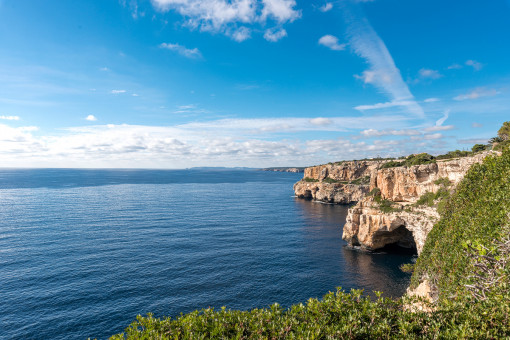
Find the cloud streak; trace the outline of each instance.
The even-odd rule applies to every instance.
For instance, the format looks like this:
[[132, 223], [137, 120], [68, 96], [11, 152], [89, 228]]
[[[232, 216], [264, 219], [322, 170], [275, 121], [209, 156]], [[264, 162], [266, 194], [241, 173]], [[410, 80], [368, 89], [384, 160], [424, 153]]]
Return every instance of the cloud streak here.
[[198, 48], [189, 49], [179, 44], [167, 43], [163, 43], [158, 46], [162, 49], [166, 49], [177, 53], [187, 58], [192, 59], [201, 59], [202, 55]]
[[381, 92], [388, 96], [392, 102], [407, 102], [406, 108], [408, 112], [417, 117], [424, 118], [425, 114], [422, 108], [415, 100], [407, 85], [402, 78], [400, 71], [396, 66], [392, 57], [383, 41], [374, 30], [366, 18], [362, 15], [361, 10], [357, 4], [346, 2], [344, 6], [344, 12], [346, 16], [347, 28], [347, 35], [351, 46], [356, 54], [365, 59], [370, 68], [359, 75], [355, 76], [366, 84], [370, 84], [374, 86]]

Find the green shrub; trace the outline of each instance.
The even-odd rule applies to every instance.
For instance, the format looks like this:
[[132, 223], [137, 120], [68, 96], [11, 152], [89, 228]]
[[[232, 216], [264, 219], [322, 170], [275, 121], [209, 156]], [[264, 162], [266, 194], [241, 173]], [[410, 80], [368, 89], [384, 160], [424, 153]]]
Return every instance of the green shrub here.
[[302, 181], [309, 182], [319, 182], [319, 180], [317, 179], [306, 177], [302, 179], [304, 180]]
[[502, 141], [505, 141], [509, 139], [510, 137], [510, 121], [505, 121], [502, 126], [498, 131], [498, 137], [501, 138]]
[[350, 181], [350, 184], [362, 185], [366, 185], [370, 183], [370, 176], [367, 176], [363, 177]]
[[411, 166], [418, 165], [435, 163], [435, 157], [429, 154], [425, 153], [419, 153], [421, 154], [409, 155], [405, 161], [405, 166], [409, 167]]
[[402, 162], [392, 160], [387, 162], [382, 165], [381, 164], [381, 169], [389, 168], [398, 167], [404, 166], [405, 164], [406, 163]]
[[436, 158], [437, 160], [441, 160], [466, 157], [473, 155], [472, 154], [470, 151], [466, 151], [456, 150], [455, 151], [451, 151], [447, 153], [442, 155], [438, 155]]
[[428, 236], [423, 250], [417, 261], [415, 271], [412, 278], [412, 286], [416, 287], [422, 278], [428, 278], [438, 289], [443, 300], [465, 295], [465, 286], [469, 275], [473, 270], [473, 266], [463, 244], [474, 243], [490, 248], [496, 240], [500, 240], [505, 236], [504, 227], [509, 224], [510, 201], [510, 151], [506, 149], [500, 157], [488, 156], [483, 163], [473, 165], [457, 188], [455, 194], [446, 200], [441, 210], [441, 219], [434, 227]]
[[381, 190], [378, 188], [376, 187], [372, 189], [368, 194], [368, 196], [371, 196], [376, 197], [381, 195]]
[[337, 183], [341, 182], [341, 181], [333, 179], [334, 178], [327, 177], [326, 178], [322, 180], [322, 182], [329, 183]]
[[435, 195], [433, 192], [427, 192], [420, 196], [420, 197], [416, 203], [417, 206], [421, 206], [425, 205], [431, 207], [434, 205]]
[[488, 147], [487, 145], [481, 144], [475, 144], [472, 148], [472, 152], [475, 153], [481, 152], [486, 150]]
[[452, 184], [450, 180], [446, 177], [442, 177], [434, 181], [434, 184], [438, 185], [445, 188], [449, 187]]

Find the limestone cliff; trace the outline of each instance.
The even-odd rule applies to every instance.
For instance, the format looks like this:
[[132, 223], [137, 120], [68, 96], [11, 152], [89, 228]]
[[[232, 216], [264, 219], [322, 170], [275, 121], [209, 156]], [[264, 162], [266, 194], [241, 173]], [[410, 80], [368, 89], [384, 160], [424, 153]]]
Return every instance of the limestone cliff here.
[[445, 161], [437, 161], [437, 163], [428, 164], [409, 167], [397, 167], [377, 170], [371, 174], [370, 190], [376, 188], [380, 189], [382, 198], [396, 202], [414, 202], [422, 195], [427, 192], [438, 192], [440, 185], [433, 183], [442, 178], [446, 178], [455, 186], [464, 176], [469, 168], [476, 163], [480, 163], [489, 152], [484, 152], [471, 157], [467, 157]]
[[360, 200], [357, 205], [350, 209], [343, 233], [343, 239], [353, 246], [358, 246], [370, 250], [380, 249], [385, 246], [395, 244], [405, 248], [415, 248], [418, 254], [421, 252], [428, 234], [439, 217], [435, 207], [416, 206], [416, 203], [422, 195], [428, 192], [435, 193], [448, 182], [451, 190], [460, 181], [473, 164], [482, 162], [489, 152], [485, 152], [473, 156], [423, 165], [419, 165], [408, 167], [399, 167], [373, 170], [371, 174], [370, 187], [371, 192], [380, 194], [379, 203], [371, 196], [367, 196]]
[[344, 204], [349, 204], [361, 200], [369, 191], [369, 186], [367, 185], [346, 184], [340, 183], [314, 182], [299, 181], [294, 186], [295, 195], [300, 198], [312, 199], [318, 201], [329, 203]]
[[348, 204], [356, 202], [362, 199], [369, 191], [370, 174], [384, 163], [383, 161], [346, 161], [348, 162], [333, 163], [306, 168], [304, 172], [304, 179], [294, 184], [294, 190], [297, 197], [316, 200], [329, 203]]

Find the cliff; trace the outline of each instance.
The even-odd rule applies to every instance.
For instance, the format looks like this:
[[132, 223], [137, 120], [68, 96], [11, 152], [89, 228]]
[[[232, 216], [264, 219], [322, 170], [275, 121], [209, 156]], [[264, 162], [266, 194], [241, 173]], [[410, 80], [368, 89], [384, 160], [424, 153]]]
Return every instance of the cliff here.
[[476, 163], [481, 163], [490, 152], [483, 152], [474, 156], [409, 167], [397, 167], [374, 170], [371, 175], [370, 191], [374, 196], [366, 196], [359, 201], [357, 205], [350, 209], [343, 232], [343, 238], [352, 246], [360, 246], [365, 249], [370, 250], [379, 249], [389, 245], [396, 245], [406, 248], [415, 249], [419, 255], [422, 251], [428, 234], [439, 218], [436, 207], [439, 200], [447, 195], [461, 180], [472, 165]]
[[296, 197], [310, 199], [329, 203], [346, 204], [354, 203], [362, 199], [369, 192], [370, 174], [384, 163], [383, 161], [347, 161], [349, 162], [333, 163], [311, 167], [304, 169], [304, 178], [293, 186]]
[[[349, 212], [343, 231], [343, 238], [352, 246], [358, 246], [367, 250], [376, 250], [392, 244], [421, 253], [428, 234], [439, 217], [436, 207], [440, 199], [445, 197], [462, 179], [473, 164], [480, 163], [492, 151], [487, 151], [468, 157], [435, 161], [425, 164], [409, 166], [398, 166], [400, 162], [405, 165], [406, 160], [383, 160], [349, 161], [309, 167], [304, 170], [304, 178], [293, 186], [297, 197], [330, 203], [345, 204], [357, 203]], [[383, 165], [389, 162], [397, 166], [387, 168]]]

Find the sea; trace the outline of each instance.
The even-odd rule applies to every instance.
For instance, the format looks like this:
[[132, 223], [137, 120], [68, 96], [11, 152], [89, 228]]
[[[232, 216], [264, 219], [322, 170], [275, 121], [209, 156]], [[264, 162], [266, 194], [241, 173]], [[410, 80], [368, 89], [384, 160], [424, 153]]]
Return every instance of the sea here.
[[341, 237], [348, 206], [323, 204], [294, 197], [293, 185], [303, 174], [236, 169], [146, 170], [0, 169], [0, 339], [105, 339], [124, 330], [137, 316], [152, 313], [157, 317], [177, 317], [181, 314], [210, 307], [247, 310], [267, 307], [276, 302], [285, 308], [323, 295], [340, 287], [344, 290], [362, 289], [366, 292], [382, 291], [388, 296], [397, 297], [404, 293], [411, 277], [398, 267], [415, 259], [412, 255], [397, 253], [368, 253], [348, 247]]

